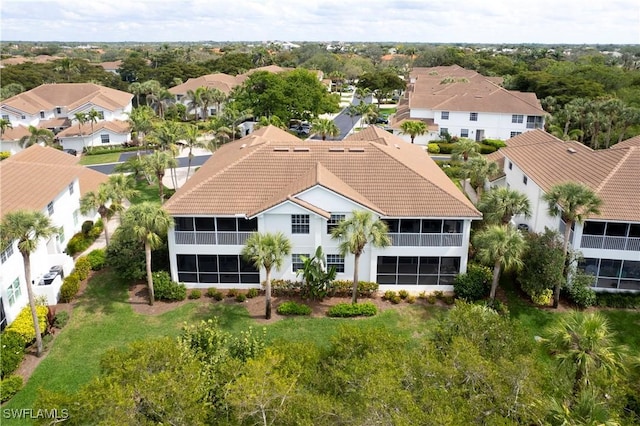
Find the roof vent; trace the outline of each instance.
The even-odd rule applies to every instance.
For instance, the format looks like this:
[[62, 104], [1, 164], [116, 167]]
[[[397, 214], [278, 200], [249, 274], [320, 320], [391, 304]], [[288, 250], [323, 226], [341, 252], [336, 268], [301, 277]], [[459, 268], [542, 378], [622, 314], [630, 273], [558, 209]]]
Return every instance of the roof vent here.
[[289, 152], [289, 148], [287, 147], [274, 147], [273, 150], [275, 152]]
[[398, 144], [394, 144], [394, 145], [396, 149], [400, 149], [400, 146]]
[[344, 148], [338, 147], [331, 147], [330, 149], [329, 147], [329, 152], [344, 152]]
[[568, 148], [567, 151], [572, 154], [576, 153], [577, 151], [576, 149], [572, 148]]
[[248, 144], [242, 144], [240, 148], [241, 149], [245, 148], [247, 145]]
[[296, 152], [309, 152], [310, 150], [310, 148], [308, 147], [294, 147], [293, 151]]
[[348, 149], [349, 152], [365, 152], [365, 149], [362, 147], [353, 147]]

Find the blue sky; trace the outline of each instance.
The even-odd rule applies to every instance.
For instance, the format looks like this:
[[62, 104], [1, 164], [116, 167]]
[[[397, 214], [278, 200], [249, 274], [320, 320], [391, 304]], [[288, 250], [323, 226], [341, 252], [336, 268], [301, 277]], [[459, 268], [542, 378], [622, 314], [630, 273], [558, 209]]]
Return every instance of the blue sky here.
[[0, 40], [51, 41], [213, 41], [259, 41], [276, 40], [299, 41], [377, 41], [443, 43], [503, 43], [640, 44], [640, 0], [459, 0], [455, 1], [435, 0], [196, 0], [185, 1], [165, 0], [72, 0], [60, 1], [3, 0], [0, 4]]

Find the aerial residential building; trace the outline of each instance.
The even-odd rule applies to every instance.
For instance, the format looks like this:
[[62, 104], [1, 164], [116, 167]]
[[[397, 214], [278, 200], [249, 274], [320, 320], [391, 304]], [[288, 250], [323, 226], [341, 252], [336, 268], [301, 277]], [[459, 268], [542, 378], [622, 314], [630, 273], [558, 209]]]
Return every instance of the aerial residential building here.
[[296, 272], [301, 266], [301, 255], [310, 256], [320, 244], [327, 255], [328, 264], [336, 267], [339, 279], [351, 279], [353, 275], [353, 255], [341, 256], [338, 249], [339, 242], [330, 238], [331, 229], [355, 210], [365, 210], [387, 222], [392, 243], [390, 247], [379, 249], [367, 246], [360, 260], [360, 279], [379, 282], [381, 289], [434, 290], [451, 290], [454, 276], [466, 270], [471, 221], [481, 219], [481, 215], [422, 149], [405, 143], [400, 139], [381, 129], [370, 127], [341, 142], [303, 141], [282, 130], [269, 125], [237, 141], [223, 145], [164, 206], [176, 222], [169, 234], [169, 246], [172, 278], [191, 287], [249, 288], [258, 287], [265, 276], [238, 255], [251, 232], [282, 232], [292, 241], [293, 250], [281, 271], [273, 271], [272, 277], [296, 280]]
[[57, 138], [63, 149], [71, 149], [81, 153], [85, 149], [104, 146], [120, 146], [125, 143], [131, 141], [131, 136], [130, 125], [126, 122], [119, 120], [101, 121], [92, 125], [90, 122], [80, 125], [76, 124], [69, 127], [57, 134]]

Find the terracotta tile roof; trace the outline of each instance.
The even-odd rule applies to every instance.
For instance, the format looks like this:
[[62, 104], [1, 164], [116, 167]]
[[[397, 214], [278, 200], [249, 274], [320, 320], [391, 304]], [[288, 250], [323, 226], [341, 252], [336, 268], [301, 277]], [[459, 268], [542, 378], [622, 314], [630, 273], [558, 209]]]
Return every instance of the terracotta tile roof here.
[[480, 214], [471, 203], [428, 156], [422, 148], [405, 142], [401, 139], [381, 129], [370, 127], [341, 142], [303, 141], [282, 130], [270, 126], [261, 129], [242, 139], [225, 145], [212, 156], [199, 170], [164, 206], [173, 215], [207, 214], [232, 215], [240, 213], [252, 216], [287, 200], [300, 199], [300, 193], [317, 185], [324, 187], [386, 216], [399, 217], [458, 217], [481, 218]]
[[3, 132], [1, 140], [10, 141], [18, 140], [25, 136], [29, 136], [30, 133], [27, 127], [21, 125], [17, 125], [12, 128], [8, 128]]
[[42, 210], [71, 183], [78, 177], [81, 194], [97, 189], [99, 184], [108, 180], [108, 176], [91, 169], [77, 165], [78, 158], [53, 148], [34, 145], [0, 162], [0, 215], [21, 209]]
[[189, 79], [184, 83], [173, 87], [169, 89], [169, 92], [175, 95], [185, 95], [190, 90], [194, 91], [200, 87], [214, 88], [219, 90], [228, 95], [232, 89], [239, 85], [243, 80], [227, 74], [221, 73], [214, 73], [216, 74], [211, 74]]
[[71, 123], [69, 119], [65, 117], [58, 117], [60, 118], [55, 118], [47, 120], [42, 120], [38, 123], [38, 127], [41, 128], [47, 128], [49, 129], [54, 128], [67, 127], [71, 125]]
[[[104, 130], [109, 130], [115, 133], [130, 133], [130, 126], [128, 122], [117, 120], [111, 121], [99, 121], [93, 124], [93, 134]], [[86, 123], [80, 126], [80, 132], [77, 123], [56, 134], [58, 138], [63, 137], [69, 137], [86, 136], [92, 134], [91, 123]]]
[[132, 94], [91, 83], [59, 83], [55, 84], [45, 84], [2, 101], [2, 107], [32, 114], [53, 109], [57, 107], [66, 107], [69, 113], [78, 108], [90, 103], [110, 111], [124, 108], [131, 102]]
[[116, 70], [121, 67], [122, 63], [121, 59], [116, 61], [113, 61], [103, 62], [99, 64], [104, 70]]
[[634, 146], [636, 147], [640, 147], [640, 135], [639, 135], [623, 141], [622, 141], [611, 146], [611, 149], [617, 149], [630, 147]]

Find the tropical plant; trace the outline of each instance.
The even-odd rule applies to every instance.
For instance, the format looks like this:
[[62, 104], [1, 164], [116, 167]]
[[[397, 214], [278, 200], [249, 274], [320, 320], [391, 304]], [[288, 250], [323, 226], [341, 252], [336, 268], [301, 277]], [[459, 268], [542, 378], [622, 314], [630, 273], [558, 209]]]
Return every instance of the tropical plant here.
[[470, 139], [466, 138], [461, 138], [453, 144], [451, 160], [458, 161], [461, 159], [465, 162], [467, 162], [470, 156], [474, 156], [478, 154], [480, 147], [478, 143]]
[[87, 113], [85, 112], [79, 112], [74, 114], [74, 116], [73, 121], [77, 121], [78, 125], [78, 135], [82, 138], [83, 146], [86, 150], [85, 138], [82, 132], [82, 125], [84, 125], [87, 121]]
[[155, 177], [158, 187], [160, 203], [164, 203], [164, 187], [163, 180], [167, 168], [176, 167], [177, 163], [176, 159], [168, 152], [162, 151], [156, 151], [151, 154], [142, 157], [142, 163], [145, 171]]
[[153, 122], [155, 115], [154, 111], [149, 106], [140, 106], [130, 111], [128, 120], [134, 141], [144, 143], [144, 136], [153, 129]]
[[375, 218], [371, 212], [362, 210], [354, 210], [349, 218], [342, 220], [332, 229], [331, 234], [332, 238], [340, 241], [339, 250], [343, 256], [349, 253], [354, 254], [354, 273], [352, 295], [352, 303], [357, 303], [358, 287], [359, 258], [364, 251], [365, 247], [369, 243], [375, 247], [382, 248], [389, 246], [391, 244], [386, 223], [377, 218]]
[[188, 157], [188, 164], [186, 180], [188, 180], [190, 176], [191, 164], [194, 156], [193, 153], [193, 148], [204, 148], [207, 144], [203, 141], [198, 140], [199, 135], [199, 131], [197, 126], [192, 124], [185, 124], [183, 132], [184, 142], [185, 146], [189, 148]]
[[[569, 182], [554, 185], [548, 192], [543, 195], [543, 200], [548, 203], [548, 211], [550, 215], [555, 217], [559, 216], [565, 224], [563, 251], [564, 258], [566, 263], [569, 243], [571, 231], [575, 223], [581, 224], [590, 214], [599, 214], [602, 201], [591, 189], [581, 183]], [[561, 285], [558, 283], [554, 289], [554, 301], [553, 306], [557, 309], [559, 302]]]
[[263, 233], [255, 232], [249, 236], [241, 252], [242, 257], [248, 262], [252, 263], [257, 269], [265, 269], [266, 276], [265, 283], [265, 318], [270, 320], [272, 311], [271, 298], [271, 272], [274, 267], [277, 271], [281, 268], [285, 258], [290, 255], [292, 247], [290, 242], [283, 233]]
[[11, 123], [9, 119], [1, 118], [0, 121], [0, 139], [1, 139], [7, 129], [13, 129], [12, 123]]
[[410, 135], [412, 145], [416, 137], [416, 136], [420, 136], [425, 134], [428, 130], [427, 125], [423, 121], [411, 120], [407, 120], [400, 125], [401, 133]]
[[[138, 195], [139, 191], [135, 190], [135, 181], [133, 176], [120, 173], [116, 174], [113, 174], [109, 176], [107, 184], [110, 188], [112, 202], [110, 208], [111, 212], [115, 213], [124, 211], [124, 204], [125, 200], [129, 201]], [[105, 227], [106, 229], [106, 222]]]
[[314, 133], [321, 134], [322, 140], [326, 140], [327, 136], [334, 137], [340, 135], [340, 130], [333, 120], [320, 118], [316, 118], [312, 123], [311, 128], [311, 132]]
[[305, 285], [302, 289], [303, 296], [313, 299], [321, 299], [326, 296], [330, 283], [335, 279], [337, 272], [335, 266], [327, 267], [325, 255], [322, 250], [322, 246], [318, 246], [313, 257], [301, 256], [303, 268], [297, 271], [297, 275], [302, 275]]
[[41, 129], [31, 125], [28, 127], [29, 135], [26, 135], [20, 138], [18, 143], [22, 148], [26, 148], [32, 145], [42, 143], [47, 146], [53, 145], [54, 141], [54, 136], [53, 132], [47, 129]]
[[483, 213], [483, 217], [486, 222], [490, 224], [509, 224], [513, 216], [518, 215], [522, 215], [529, 218], [531, 214], [531, 206], [528, 197], [524, 194], [516, 190], [505, 187], [498, 188], [494, 188], [484, 193], [478, 205], [478, 209]]
[[526, 248], [526, 242], [521, 232], [514, 228], [508, 225], [491, 225], [476, 234], [473, 240], [478, 259], [485, 264], [493, 266], [493, 276], [490, 293], [490, 299], [494, 301], [502, 269], [516, 269], [522, 266], [522, 256]]
[[114, 195], [113, 187], [106, 183], [101, 183], [96, 191], [91, 191], [84, 194], [80, 201], [80, 211], [85, 215], [96, 211], [100, 216], [104, 225], [104, 233], [106, 246], [109, 245], [108, 223], [110, 210], [107, 204], [113, 199]]
[[[97, 123], [100, 118], [100, 113], [96, 110], [93, 108], [86, 113], [86, 122], [90, 122], [91, 132], [91, 137], [93, 141], [94, 132], [94, 124]], [[93, 145], [93, 142], [92, 143], [90, 149]]]
[[283, 121], [276, 115], [273, 115], [269, 117], [261, 116], [254, 126], [254, 130], [264, 127], [270, 126], [270, 125], [287, 131], [287, 127]]
[[38, 248], [41, 239], [47, 239], [58, 233], [58, 228], [53, 226], [50, 218], [40, 211], [18, 210], [5, 213], [0, 226], [0, 238], [1, 246], [4, 247], [8, 244], [12, 244], [17, 240], [17, 246], [23, 258], [23, 264], [27, 291], [29, 302], [35, 333], [37, 352], [37, 356], [41, 356], [43, 349], [42, 337], [41, 333], [45, 330], [40, 329], [34, 294], [33, 295], [31, 270], [30, 255]]
[[[484, 156], [475, 156], [465, 163], [463, 163], [462, 170], [465, 177], [469, 179], [469, 183], [475, 190], [477, 198], [480, 200], [482, 196], [484, 187], [486, 180], [498, 174], [499, 170], [497, 163], [493, 162], [488, 162]], [[429, 148], [433, 145], [438, 148], [438, 144], [429, 144]]]

